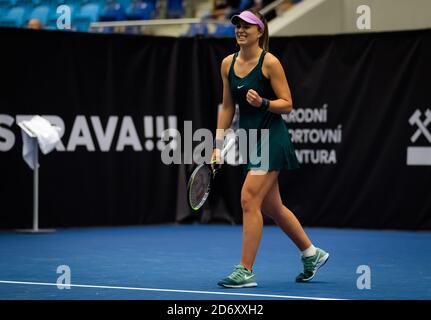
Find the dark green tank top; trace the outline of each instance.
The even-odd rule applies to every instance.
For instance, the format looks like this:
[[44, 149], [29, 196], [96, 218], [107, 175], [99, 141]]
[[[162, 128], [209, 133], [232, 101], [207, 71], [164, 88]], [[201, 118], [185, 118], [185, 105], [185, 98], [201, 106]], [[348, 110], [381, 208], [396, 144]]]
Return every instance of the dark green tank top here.
[[262, 65], [266, 51], [262, 50], [258, 63], [246, 76], [242, 78], [237, 76], [234, 70], [234, 66], [238, 53], [237, 51], [234, 55], [229, 72], [229, 80], [231, 93], [234, 100], [239, 105], [240, 111], [240, 128], [249, 129], [255, 129], [266, 128], [273, 117], [277, 115], [268, 111], [265, 111], [261, 108], [254, 107], [247, 102], [246, 95], [249, 89], [253, 89], [262, 97], [272, 100], [276, 99], [276, 96], [270, 84], [270, 80], [265, 77], [262, 72]]
[[[239, 118], [239, 128], [247, 130], [252, 129], [269, 129], [269, 164], [268, 171], [288, 169], [294, 169], [299, 167], [297, 159], [288, 129], [287, 125], [280, 115], [263, 109], [254, 107], [247, 102], [246, 97], [248, 90], [253, 89], [262, 97], [271, 100], [278, 99], [273, 90], [269, 79], [264, 76], [262, 72], [262, 67], [264, 58], [266, 51], [262, 50], [258, 63], [245, 77], [239, 77], [235, 74], [234, 67], [238, 52], [235, 53], [230, 67], [228, 76], [231, 94], [234, 102], [238, 104], [240, 113]], [[260, 165], [253, 165], [249, 160], [244, 167], [247, 171], [254, 168], [258, 168]], [[257, 148], [261, 149], [258, 143]]]

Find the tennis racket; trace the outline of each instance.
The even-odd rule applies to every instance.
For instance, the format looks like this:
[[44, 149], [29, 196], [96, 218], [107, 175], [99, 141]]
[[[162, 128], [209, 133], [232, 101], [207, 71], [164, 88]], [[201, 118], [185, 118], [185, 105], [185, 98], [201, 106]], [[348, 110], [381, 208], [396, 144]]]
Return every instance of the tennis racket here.
[[[200, 209], [205, 203], [210, 193], [211, 187], [212, 182], [214, 178], [220, 167], [213, 170], [210, 165], [204, 163], [195, 168], [189, 179], [187, 188], [188, 190], [188, 201], [191, 208], [196, 211]], [[228, 142], [221, 152], [221, 158], [223, 159], [229, 150], [235, 142], [235, 138], [228, 141]]]

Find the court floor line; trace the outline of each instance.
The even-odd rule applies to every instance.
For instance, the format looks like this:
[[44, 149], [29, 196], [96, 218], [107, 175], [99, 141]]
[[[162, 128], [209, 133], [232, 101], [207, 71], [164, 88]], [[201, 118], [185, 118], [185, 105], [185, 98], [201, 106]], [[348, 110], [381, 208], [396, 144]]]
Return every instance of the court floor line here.
[[[315, 297], [295, 296], [283, 295], [261, 294], [244, 293], [203, 291], [170, 289], [150, 288], [131, 287], [113, 286], [90, 285], [82, 284], [69, 284], [70, 287], [90, 288], [109, 289], [125, 290], [146, 291], [167, 292], [180, 293], [203, 294], [216, 295], [243, 296], [270, 298], [291, 299], [314, 300], [347, 300], [345, 299], [329, 298]], [[51, 286], [65, 286], [65, 284], [50, 283], [38, 282], [28, 282], [18, 281], [0, 280], [0, 284], [7, 284], [28, 285]]]

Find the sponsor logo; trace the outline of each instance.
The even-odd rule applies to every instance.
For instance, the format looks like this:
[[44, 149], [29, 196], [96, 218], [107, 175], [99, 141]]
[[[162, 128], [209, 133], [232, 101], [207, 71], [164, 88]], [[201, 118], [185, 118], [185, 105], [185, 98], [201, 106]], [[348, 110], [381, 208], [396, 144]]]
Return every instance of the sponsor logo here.
[[[431, 133], [428, 129], [428, 126], [431, 122], [431, 110], [427, 109], [423, 114], [420, 109], [416, 109], [410, 117], [408, 121], [410, 125], [415, 127], [416, 129], [413, 134], [410, 138], [411, 143], [418, 143], [422, 142], [427, 141], [427, 145], [417, 146], [407, 146], [407, 166], [431, 166]], [[421, 136], [423, 138], [420, 140]]]

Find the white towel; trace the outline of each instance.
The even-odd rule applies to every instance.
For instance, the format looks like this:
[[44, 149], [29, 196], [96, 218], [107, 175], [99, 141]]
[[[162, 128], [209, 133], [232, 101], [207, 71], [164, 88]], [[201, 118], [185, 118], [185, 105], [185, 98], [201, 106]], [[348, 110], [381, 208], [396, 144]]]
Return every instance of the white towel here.
[[[18, 124], [22, 129], [23, 147], [23, 157], [25, 161], [30, 167], [32, 169], [34, 169], [34, 149], [35, 147], [33, 139], [37, 138], [38, 143], [39, 147], [43, 154], [46, 154], [52, 151], [60, 140], [59, 131], [60, 133], [60, 128], [52, 125], [49, 121], [39, 116], [34, 116], [33, 118], [27, 121], [23, 121]], [[25, 131], [23, 127], [26, 129]]]

